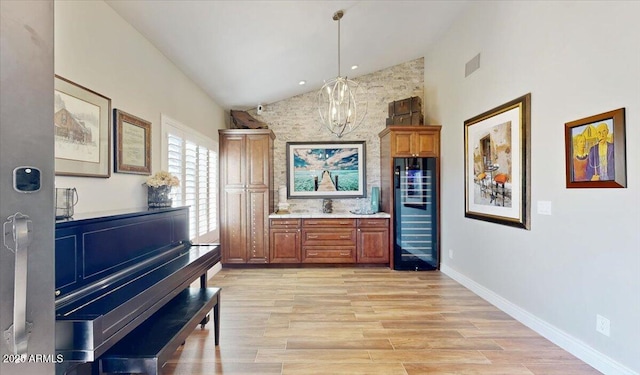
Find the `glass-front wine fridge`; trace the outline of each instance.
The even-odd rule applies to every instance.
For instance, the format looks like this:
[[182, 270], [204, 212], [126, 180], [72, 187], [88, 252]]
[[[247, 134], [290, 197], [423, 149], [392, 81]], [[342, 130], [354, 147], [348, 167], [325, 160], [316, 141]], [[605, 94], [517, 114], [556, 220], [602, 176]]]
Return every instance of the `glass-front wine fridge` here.
[[438, 258], [437, 183], [436, 158], [394, 158], [394, 227], [395, 231], [394, 246], [394, 264], [396, 270], [433, 270], [438, 268]]

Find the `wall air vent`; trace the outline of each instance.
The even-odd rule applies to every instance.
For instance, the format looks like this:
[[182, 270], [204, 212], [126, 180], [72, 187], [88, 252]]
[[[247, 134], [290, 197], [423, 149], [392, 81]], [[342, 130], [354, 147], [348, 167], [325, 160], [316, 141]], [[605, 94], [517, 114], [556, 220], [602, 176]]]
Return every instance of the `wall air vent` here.
[[477, 54], [477, 55], [467, 62], [465, 66], [465, 77], [467, 77], [477, 70], [480, 66], [480, 54]]

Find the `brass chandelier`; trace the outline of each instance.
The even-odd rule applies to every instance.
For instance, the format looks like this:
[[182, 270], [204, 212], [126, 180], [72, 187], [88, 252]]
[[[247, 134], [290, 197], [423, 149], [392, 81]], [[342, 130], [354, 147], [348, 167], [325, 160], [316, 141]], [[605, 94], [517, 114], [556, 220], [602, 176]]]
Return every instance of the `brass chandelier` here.
[[340, 75], [340, 21], [344, 14], [344, 11], [340, 10], [333, 14], [333, 20], [338, 22], [338, 77], [325, 82], [318, 94], [318, 108], [321, 122], [328, 130], [339, 138], [355, 130], [363, 122], [367, 109], [367, 101], [362, 99], [364, 95], [361, 86], [356, 82]]

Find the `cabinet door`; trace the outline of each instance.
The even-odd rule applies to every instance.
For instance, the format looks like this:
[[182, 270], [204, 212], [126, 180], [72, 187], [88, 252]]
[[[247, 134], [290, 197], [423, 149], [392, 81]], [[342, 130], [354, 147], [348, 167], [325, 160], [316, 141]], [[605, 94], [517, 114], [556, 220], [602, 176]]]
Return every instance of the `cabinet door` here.
[[270, 259], [271, 263], [301, 263], [300, 240], [300, 229], [271, 229], [270, 234]]
[[394, 131], [391, 138], [392, 144], [391, 150], [392, 156], [399, 157], [412, 157], [414, 153], [412, 143], [412, 139], [413, 131]]
[[414, 151], [418, 156], [423, 157], [438, 157], [439, 151], [439, 138], [437, 133], [431, 132], [421, 131], [415, 133], [413, 138], [415, 147]]
[[420, 130], [418, 131], [394, 131], [392, 137], [392, 148], [391, 152], [393, 157], [429, 157], [438, 156], [439, 150], [439, 138], [437, 132], [431, 131]]
[[247, 232], [248, 246], [247, 263], [268, 263], [269, 257], [268, 206], [269, 194], [269, 190], [255, 190], [251, 189], [247, 191], [248, 206], [247, 209], [248, 234]]
[[364, 227], [366, 228], [359, 228], [357, 232], [357, 238], [358, 242], [357, 249], [358, 249], [357, 258], [358, 263], [389, 263], [389, 232], [388, 228]]
[[271, 172], [270, 171], [269, 155], [270, 147], [270, 137], [266, 135], [247, 135], [246, 141], [247, 147], [247, 187], [255, 189], [268, 189], [270, 181], [269, 177]]
[[246, 187], [245, 152], [246, 143], [244, 135], [223, 135], [221, 140], [220, 147], [221, 164], [220, 167], [221, 186], [227, 188], [233, 188], [240, 189]]
[[224, 189], [222, 197], [224, 204], [221, 204], [221, 235], [222, 257], [223, 263], [245, 263], [247, 259], [246, 226], [246, 193], [244, 190]]

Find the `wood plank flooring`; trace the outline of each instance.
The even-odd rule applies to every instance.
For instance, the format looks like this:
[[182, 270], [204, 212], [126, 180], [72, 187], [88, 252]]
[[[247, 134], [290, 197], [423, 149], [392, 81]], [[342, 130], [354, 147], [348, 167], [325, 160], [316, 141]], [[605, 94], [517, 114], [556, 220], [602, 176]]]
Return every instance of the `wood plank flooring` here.
[[196, 329], [163, 369], [166, 375], [224, 374], [356, 374], [413, 375], [417, 374], [496, 375], [567, 375], [600, 373], [499, 310], [440, 272], [403, 272], [380, 268], [332, 268], [232, 269], [225, 268], [209, 280], [209, 286], [221, 287], [221, 330], [219, 347], [215, 347], [211, 322], [203, 329]]

